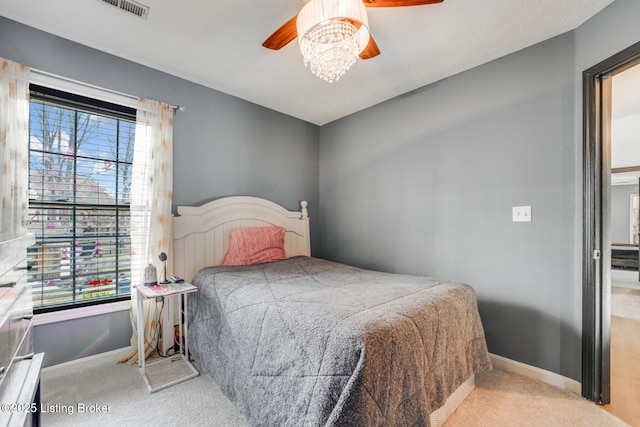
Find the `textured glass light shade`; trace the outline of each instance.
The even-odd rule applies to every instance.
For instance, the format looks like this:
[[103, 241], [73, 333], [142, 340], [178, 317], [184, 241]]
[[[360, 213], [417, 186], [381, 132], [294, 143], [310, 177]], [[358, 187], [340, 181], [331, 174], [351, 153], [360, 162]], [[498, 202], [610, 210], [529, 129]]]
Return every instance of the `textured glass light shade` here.
[[364, 4], [361, 0], [312, 0], [303, 7], [298, 15], [297, 20], [297, 29], [299, 42], [305, 65], [309, 67], [314, 74], [330, 83], [339, 79], [355, 62], [359, 54], [366, 46], [369, 40], [368, 21]]

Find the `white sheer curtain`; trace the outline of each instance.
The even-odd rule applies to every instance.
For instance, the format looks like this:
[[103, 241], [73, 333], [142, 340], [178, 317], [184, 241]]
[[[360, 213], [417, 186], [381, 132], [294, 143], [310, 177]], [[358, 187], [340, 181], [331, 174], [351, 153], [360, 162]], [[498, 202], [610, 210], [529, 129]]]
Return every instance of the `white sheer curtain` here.
[[29, 89], [30, 71], [28, 67], [0, 58], [0, 193], [2, 197], [0, 204], [0, 233], [21, 234], [25, 233], [28, 199], [28, 187]]
[[[137, 108], [137, 118], [133, 164], [130, 213], [131, 259], [131, 279], [134, 286], [144, 284], [144, 269], [149, 264], [154, 264], [158, 272], [162, 272], [162, 263], [158, 257], [160, 253], [169, 251], [171, 232], [172, 187], [173, 179], [172, 169], [173, 109], [170, 105], [155, 101], [140, 99]], [[157, 334], [160, 327], [155, 303], [151, 304], [146, 301], [144, 307], [145, 357], [149, 355], [155, 348]], [[132, 286], [132, 313], [133, 335], [131, 340], [132, 354], [120, 361], [137, 362], [137, 333], [141, 328], [136, 325], [136, 293]]]

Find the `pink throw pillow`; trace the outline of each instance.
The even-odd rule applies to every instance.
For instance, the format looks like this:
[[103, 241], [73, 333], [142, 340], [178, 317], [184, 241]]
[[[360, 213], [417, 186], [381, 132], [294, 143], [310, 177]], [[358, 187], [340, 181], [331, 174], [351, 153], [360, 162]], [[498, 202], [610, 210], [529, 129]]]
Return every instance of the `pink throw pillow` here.
[[285, 228], [277, 226], [266, 226], [262, 227], [251, 227], [231, 230], [229, 246], [222, 262], [222, 266], [239, 265], [249, 265], [273, 261], [282, 260], [287, 258], [284, 250], [284, 242]]

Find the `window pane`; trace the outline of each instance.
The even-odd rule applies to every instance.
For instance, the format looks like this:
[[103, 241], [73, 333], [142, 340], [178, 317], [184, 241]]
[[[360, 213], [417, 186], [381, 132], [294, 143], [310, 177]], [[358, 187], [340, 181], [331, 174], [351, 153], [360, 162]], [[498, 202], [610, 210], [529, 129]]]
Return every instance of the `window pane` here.
[[40, 201], [56, 201], [72, 203], [74, 196], [75, 175], [74, 174], [74, 160], [72, 156], [67, 156], [58, 154], [42, 153], [32, 153], [29, 159], [33, 162], [30, 171], [30, 198]]
[[95, 204], [116, 204], [116, 175], [118, 170], [115, 161], [78, 159], [77, 163], [76, 182], [77, 184], [76, 195], [78, 203]]
[[135, 136], [135, 130], [136, 124], [133, 122], [120, 121], [119, 142], [119, 157], [120, 161], [124, 162], [133, 163], [133, 156]]
[[74, 152], [75, 124], [75, 112], [70, 109], [51, 105], [39, 102], [30, 102], [30, 149], [41, 152], [68, 155], [72, 156]]
[[130, 294], [130, 260], [129, 209], [135, 123], [104, 114], [92, 113], [41, 101], [36, 98], [31, 101], [29, 194], [30, 198], [28, 230], [36, 235], [36, 244], [28, 249], [28, 263], [32, 267], [28, 277], [33, 288], [34, 308], [63, 306], [108, 299]]
[[118, 204], [125, 205], [130, 205], [131, 201], [131, 191], [132, 179], [131, 175], [132, 169], [132, 164], [120, 164], [118, 167], [118, 181], [117, 186]]
[[119, 120], [94, 114], [84, 113], [78, 113], [76, 148], [78, 157], [84, 157], [94, 159], [108, 160], [115, 162], [118, 156], [117, 149], [117, 129]]

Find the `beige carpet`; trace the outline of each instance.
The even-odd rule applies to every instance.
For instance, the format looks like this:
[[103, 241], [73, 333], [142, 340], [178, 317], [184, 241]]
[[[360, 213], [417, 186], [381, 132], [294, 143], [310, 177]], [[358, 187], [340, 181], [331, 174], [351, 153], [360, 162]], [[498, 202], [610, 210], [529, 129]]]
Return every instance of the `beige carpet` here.
[[[51, 410], [42, 414], [43, 426], [178, 426], [248, 426], [243, 416], [239, 414], [214, 383], [206, 376], [200, 376], [156, 393], [149, 394], [136, 366], [107, 364], [55, 378], [43, 378], [42, 387], [43, 407]], [[475, 389], [446, 423], [445, 427], [468, 426], [624, 426], [624, 424], [594, 404], [586, 401], [578, 396], [521, 376], [496, 369], [492, 373], [478, 376]], [[95, 408], [106, 412], [96, 413]]]
[[[105, 426], [129, 427], [134, 426], [248, 426], [244, 418], [205, 374], [150, 395], [137, 366], [109, 363], [67, 375], [48, 379], [44, 377], [42, 381], [42, 407], [62, 411], [42, 413], [42, 426], [88, 426], [92, 427]], [[83, 404], [86, 409], [96, 405], [101, 409], [106, 407], [106, 411], [99, 413], [86, 411], [81, 413]], [[178, 374], [185, 371], [177, 361], [173, 373]], [[74, 413], [63, 412], [69, 407]], [[169, 372], [162, 379], [170, 379]], [[154, 375], [152, 380], [160, 380], [158, 376]]]
[[522, 426], [559, 426], [584, 427], [625, 426], [628, 425], [609, 414], [600, 407], [577, 395], [520, 375], [496, 369], [488, 374], [481, 374], [476, 377], [476, 387], [462, 404], [451, 416], [443, 427], [466, 426], [490, 426], [494, 427], [507, 426], [511, 427]]

